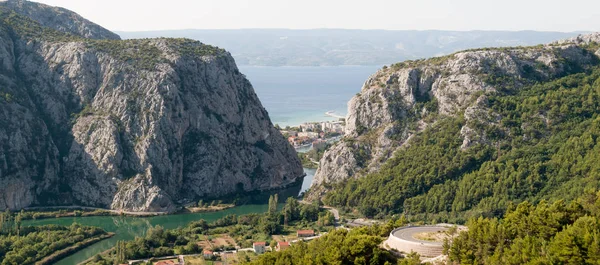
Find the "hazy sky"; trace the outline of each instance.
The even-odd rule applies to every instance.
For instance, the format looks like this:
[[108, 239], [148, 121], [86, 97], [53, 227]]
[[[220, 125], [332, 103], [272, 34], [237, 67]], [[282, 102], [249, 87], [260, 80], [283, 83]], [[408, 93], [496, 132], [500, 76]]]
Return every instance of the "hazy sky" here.
[[452, 30], [531, 30], [554, 31], [600, 31], [600, 0], [422, 0], [293, 0], [163, 0], [38, 0], [41, 2], [74, 10], [85, 17], [114, 31], [133, 31], [175, 29], [226, 29], [249, 28], [291, 28], [296, 29], [319, 28], [379, 29], [407, 29], [424, 30], [429, 29]]

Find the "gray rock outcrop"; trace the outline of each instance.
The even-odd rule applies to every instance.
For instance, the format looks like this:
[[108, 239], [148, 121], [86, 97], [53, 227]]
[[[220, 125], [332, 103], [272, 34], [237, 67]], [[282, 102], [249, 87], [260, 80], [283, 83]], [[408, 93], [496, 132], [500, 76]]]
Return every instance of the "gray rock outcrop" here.
[[47, 29], [28, 19], [3, 9], [0, 13], [4, 26], [0, 33], [0, 209], [10, 208], [14, 210], [29, 206], [78, 205], [137, 211], [173, 211], [179, 201], [222, 197], [246, 192], [275, 189], [294, 184], [303, 176], [303, 170], [294, 150], [274, 127], [249, 82], [239, 71], [231, 55], [224, 50], [186, 39], [118, 40], [91, 40]]

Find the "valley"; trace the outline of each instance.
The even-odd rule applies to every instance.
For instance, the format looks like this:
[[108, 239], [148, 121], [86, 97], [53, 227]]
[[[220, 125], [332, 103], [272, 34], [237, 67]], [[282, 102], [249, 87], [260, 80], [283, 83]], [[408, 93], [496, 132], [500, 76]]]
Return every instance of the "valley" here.
[[[600, 33], [573, 33], [530, 31], [374, 30], [322, 29], [158, 30], [117, 34], [67, 9], [24, 0], [0, 1], [0, 211], [0, 265], [231, 264], [256, 265], [353, 264], [359, 265], [558, 264], [597, 264], [600, 259], [600, 100]], [[252, 9], [258, 2], [242, 8], [232, 4], [231, 10]]]

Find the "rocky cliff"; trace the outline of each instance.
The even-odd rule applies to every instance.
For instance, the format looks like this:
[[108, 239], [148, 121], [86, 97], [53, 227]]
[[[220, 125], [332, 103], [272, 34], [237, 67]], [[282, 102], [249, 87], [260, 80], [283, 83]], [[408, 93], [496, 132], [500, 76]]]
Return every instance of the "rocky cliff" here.
[[357, 178], [378, 170], [395, 152], [409, 145], [412, 137], [446, 116], [463, 116], [466, 122], [461, 131], [463, 143], [461, 148], [465, 150], [475, 143], [492, 144], [480, 127], [472, 125], [476, 123], [498, 124], [501, 118], [487, 107], [487, 96], [491, 93], [513, 93], [524, 86], [550, 80], [573, 73], [581, 72], [597, 63], [600, 52], [600, 34], [590, 34], [545, 45], [530, 47], [478, 49], [459, 52], [448, 56], [422, 60], [402, 62], [379, 70], [366, 81], [359, 93], [348, 102], [346, 137], [327, 151], [321, 160], [309, 196], [310, 200], [320, 198], [332, 185], [350, 178]]
[[4, 7], [0, 7], [1, 26], [0, 31], [0, 209], [17, 209], [34, 205], [84, 205], [136, 211], [170, 211], [175, 209], [178, 201], [220, 197], [250, 191], [274, 189], [295, 183], [304, 173], [294, 150], [274, 127], [249, 82], [238, 70], [231, 55], [224, 50], [186, 39], [98, 40], [82, 38], [112, 39], [116, 37], [86, 23], [79, 24], [75, 33], [71, 26], [82, 21], [63, 23], [61, 14], [54, 16], [55, 24], [52, 29], [37, 23], [45, 19], [30, 19]]
[[0, 2], [0, 7], [2, 7], [6, 10], [10, 10], [16, 13], [31, 19], [46, 27], [52, 28], [56, 30], [68, 33], [85, 38], [98, 39], [108, 39], [117, 40], [121, 38], [118, 35], [84, 18], [76, 13], [66, 9], [23, 0], [5, 0]]

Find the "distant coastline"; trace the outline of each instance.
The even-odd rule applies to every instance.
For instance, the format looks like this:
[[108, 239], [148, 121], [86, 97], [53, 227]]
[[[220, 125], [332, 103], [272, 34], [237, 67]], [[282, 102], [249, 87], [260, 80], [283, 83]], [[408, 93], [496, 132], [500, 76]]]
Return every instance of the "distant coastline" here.
[[287, 126], [297, 126], [306, 122], [315, 122], [334, 121], [338, 119], [325, 115], [329, 111], [335, 111], [336, 115], [345, 116], [348, 102], [354, 95], [360, 91], [365, 80], [382, 66], [325, 66], [321, 67], [287, 66], [280, 67], [266, 66], [240, 66], [239, 69], [250, 81], [263, 105], [268, 112], [272, 123], [283, 128]]

